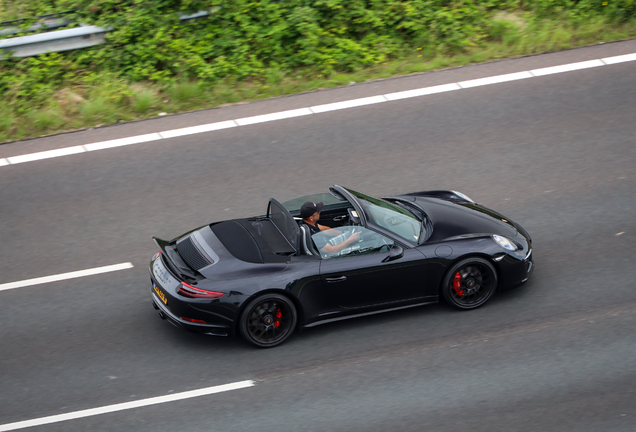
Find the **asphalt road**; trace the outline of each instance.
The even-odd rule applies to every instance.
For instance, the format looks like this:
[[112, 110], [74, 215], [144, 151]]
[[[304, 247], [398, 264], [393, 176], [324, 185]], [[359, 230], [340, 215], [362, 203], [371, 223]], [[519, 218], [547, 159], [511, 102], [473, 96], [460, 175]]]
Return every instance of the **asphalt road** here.
[[[133, 269], [0, 292], [0, 425], [245, 380], [256, 380], [256, 386], [235, 391], [35, 427], [39, 431], [217, 431], [366, 431], [385, 430], [484, 431], [636, 431], [636, 217], [636, 62], [615, 65], [154, 142], [0, 168], [0, 284], [130, 261]], [[159, 318], [151, 306], [147, 262], [155, 250], [150, 236], [169, 238], [212, 221], [264, 213], [270, 196], [282, 201], [328, 188], [337, 183], [378, 196], [427, 189], [455, 189], [521, 223], [533, 236], [536, 271], [524, 287], [499, 295], [477, 311], [457, 312], [442, 304], [319, 326], [296, 335], [276, 349], [256, 350], [238, 339], [197, 336], [178, 330]], [[0, 146], [0, 157], [281, 110], [620, 54], [636, 52], [636, 40], [565, 52], [448, 70], [202, 112]]]

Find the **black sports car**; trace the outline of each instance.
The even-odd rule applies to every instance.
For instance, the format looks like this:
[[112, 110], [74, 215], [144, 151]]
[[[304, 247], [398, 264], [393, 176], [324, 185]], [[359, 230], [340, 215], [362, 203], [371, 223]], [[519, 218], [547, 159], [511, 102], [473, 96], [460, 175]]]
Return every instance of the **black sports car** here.
[[[344, 319], [438, 302], [441, 296], [451, 305], [460, 309], [473, 309], [482, 305], [498, 290], [504, 290], [527, 281], [533, 270], [531, 238], [522, 227], [501, 215], [476, 203], [463, 194], [452, 191], [423, 191], [379, 199], [336, 185], [326, 193], [306, 196], [281, 204], [274, 199], [270, 199], [266, 215], [211, 223], [169, 241], [153, 238], [160, 250], [150, 262], [152, 300], [161, 317], [186, 330], [211, 335], [230, 335], [239, 332], [245, 340], [259, 347], [273, 347], [285, 341], [295, 330]], [[313, 234], [299, 217], [301, 206], [307, 201], [324, 203], [318, 224], [333, 228]]]

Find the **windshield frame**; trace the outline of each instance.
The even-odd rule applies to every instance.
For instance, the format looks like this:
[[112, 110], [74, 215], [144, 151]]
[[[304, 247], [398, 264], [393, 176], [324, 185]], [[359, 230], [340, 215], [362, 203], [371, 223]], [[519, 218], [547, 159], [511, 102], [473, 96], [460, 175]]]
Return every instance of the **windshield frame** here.
[[[418, 215], [412, 212], [407, 208], [398, 205], [385, 200], [346, 188], [343, 188], [356, 200], [358, 205], [363, 209], [367, 225], [371, 224], [374, 228], [389, 235], [393, 238], [410, 245], [419, 245], [422, 239], [426, 237], [426, 228], [425, 221], [421, 219]], [[418, 223], [417, 230], [417, 238], [414, 240], [404, 236], [397, 231], [382, 225], [375, 221], [374, 215], [368, 209], [369, 204], [394, 212], [399, 215], [412, 219]]]

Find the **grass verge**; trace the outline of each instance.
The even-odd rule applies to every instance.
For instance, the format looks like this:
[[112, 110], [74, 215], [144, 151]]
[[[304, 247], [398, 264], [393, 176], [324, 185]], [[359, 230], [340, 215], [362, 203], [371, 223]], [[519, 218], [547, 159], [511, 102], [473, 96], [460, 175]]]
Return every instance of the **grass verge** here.
[[601, 16], [575, 20], [551, 19], [537, 21], [527, 20], [520, 15], [502, 13], [493, 20], [488, 41], [466, 49], [462, 55], [441, 56], [425, 47], [420, 47], [400, 58], [351, 73], [335, 73], [325, 76], [308, 69], [287, 73], [277, 70], [269, 70], [261, 80], [243, 81], [227, 79], [212, 86], [208, 83], [184, 80], [166, 86], [150, 83], [129, 83], [111, 73], [102, 74], [99, 81], [61, 89], [50, 97], [45, 104], [29, 110], [17, 109], [5, 100], [0, 105], [0, 142], [7, 142], [68, 131], [156, 117], [158, 115], [173, 114], [280, 96], [378, 79], [494, 60], [550, 52], [599, 43], [627, 39], [636, 37], [636, 20], [618, 25]]

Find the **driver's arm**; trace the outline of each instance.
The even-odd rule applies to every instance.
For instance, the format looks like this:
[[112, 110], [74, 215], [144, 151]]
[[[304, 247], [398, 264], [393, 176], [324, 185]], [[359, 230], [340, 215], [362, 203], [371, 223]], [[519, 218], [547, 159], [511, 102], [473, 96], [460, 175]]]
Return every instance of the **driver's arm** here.
[[357, 233], [352, 234], [348, 239], [336, 245], [332, 245], [328, 243], [321, 249], [321, 253], [322, 252], [329, 254], [334, 254], [338, 252], [348, 246], [358, 241], [360, 236], [360, 232], [355, 232]]
[[316, 225], [320, 228], [321, 232], [323, 232], [327, 235], [331, 236], [331, 237], [342, 234], [343, 232], [333, 228], [328, 227], [323, 225], [318, 224]]

